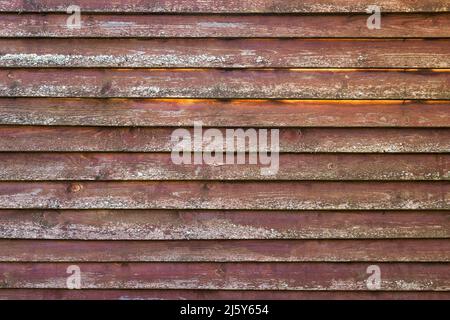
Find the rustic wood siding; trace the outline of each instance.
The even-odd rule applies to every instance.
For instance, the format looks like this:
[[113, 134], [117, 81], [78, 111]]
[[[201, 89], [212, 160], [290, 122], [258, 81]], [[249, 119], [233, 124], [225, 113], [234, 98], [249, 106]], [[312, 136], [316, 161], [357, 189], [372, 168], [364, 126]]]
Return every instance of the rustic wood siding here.
[[[232, 1], [204, 0], [112, 1], [108, 0], [46, 1], [0, 0], [0, 299], [450, 299], [450, 2], [446, 0], [287, 0]], [[206, 128], [280, 128], [280, 167], [277, 175], [261, 176], [261, 165], [175, 165], [170, 158], [172, 131], [180, 126], [191, 131], [194, 121], [202, 121]], [[67, 267], [76, 264], [82, 270], [82, 290], [66, 290]], [[382, 25], [380, 30], [368, 30], [366, 7], [375, 4], [382, 8]], [[381, 290], [368, 290], [366, 268], [377, 264], [383, 273]], [[67, 29], [67, 6], [80, 5], [82, 28]], [[258, 149], [244, 149], [237, 152], [254, 152]]]

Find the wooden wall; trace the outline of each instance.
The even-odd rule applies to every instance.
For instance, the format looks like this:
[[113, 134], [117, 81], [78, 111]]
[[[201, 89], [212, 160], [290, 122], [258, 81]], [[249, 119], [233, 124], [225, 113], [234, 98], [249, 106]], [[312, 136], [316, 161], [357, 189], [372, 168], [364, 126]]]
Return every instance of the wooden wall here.
[[[450, 2], [446, 0], [258, 0], [237, 1], [201, 0], [110, 1], [102, 0], [26, 1], [8, 0], [0, 3], [0, 298], [82, 298], [296, 299], [329, 298], [450, 299]], [[170, 135], [176, 127], [190, 127], [199, 119], [208, 127], [280, 128], [280, 170], [276, 176], [261, 176], [256, 165], [215, 166], [175, 165], [170, 160]], [[67, 266], [80, 266], [83, 290], [66, 290]], [[382, 290], [369, 291], [366, 284], [368, 265], [377, 265], [381, 268]], [[381, 29], [368, 30], [366, 8], [374, 3], [382, 8]], [[79, 30], [66, 27], [67, 6], [80, 5], [82, 26]]]

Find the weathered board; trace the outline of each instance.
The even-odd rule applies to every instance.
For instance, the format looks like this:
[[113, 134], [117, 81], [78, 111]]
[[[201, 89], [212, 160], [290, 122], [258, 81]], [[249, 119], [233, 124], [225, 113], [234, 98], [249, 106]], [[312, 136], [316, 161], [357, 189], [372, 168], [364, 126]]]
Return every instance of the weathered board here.
[[360, 127], [447, 127], [450, 116], [450, 103], [446, 101], [366, 100], [260, 100], [176, 99], [105, 99], [29, 98], [0, 98], [0, 124], [5, 125], [83, 126], [116, 126], [163, 127], [172, 126], [191, 127], [194, 121], [201, 121], [204, 126], [215, 127]]
[[[138, 1], [80, 0], [81, 28], [68, 26], [70, 0], [0, 1], [0, 299], [450, 299], [450, 4], [447, 0], [288, 0], [227, 1], [215, 0]], [[182, 128], [192, 135], [195, 122], [226, 135], [227, 129], [279, 129], [279, 169], [272, 175], [261, 175], [262, 164], [174, 164], [171, 157], [173, 130]], [[67, 290], [68, 266], [80, 266], [82, 290]], [[381, 267], [381, 290], [371, 291], [367, 285], [369, 265]], [[368, 29], [368, 8], [373, 3], [381, 7], [381, 29]], [[236, 152], [258, 152], [258, 146], [244, 144]]]
[[68, 67], [137, 68], [357, 68], [361, 67], [372, 68], [450, 68], [450, 40], [443, 39], [435, 40], [354, 40], [342, 39], [338, 40], [320, 39], [309, 40], [305, 39], [237, 39], [233, 40], [201, 39], [178, 39], [160, 40], [156, 39], [142, 40], [133, 39], [125, 40], [105, 39], [101, 40], [81, 39], [44, 39], [32, 40], [0, 39], [0, 67], [28, 67], [33, 68]]
[[450, 297], [449, 291], [332, 291], [304, 291], [282, 290], [206, 290], [197, 289], [189, 290], [172, 289], [168, 290], [154, 289], [147, 290], [139, 289], [113, 289], [103, 290], [99, 289], [81, 290], [55, 289], [2, 289], [0, 292], [0, 299], [33, 300], [66, 300], [70, 299], [79, 300], [140, 300], [144, 299], [153, 300], [167, 299], [172, 300], [379, 300], [385, 300], [389, 299], [396, 300], [448, 300]]
[[225, 182], [175, 181], [93, 182], [0, 182], [0, 208], [9, 209], [31, 209], [35, 208], [66, 209], [203, 209], [294, 210], [411, 210], [415, 209], [430, 210], [450, 210], [450, 181], [426, 182], [306, 182], [247, 182], [229, 181]]
[[[315, 291], [331, 290], [354, 291], [367, 291], [367, 269], [370, 263], [303, 263], [258, 262], [254, 263], [183, 263], [179, 262], [169, 263], [78, 263], [80, 269], [89, 275], [83, 284], [86, 289], [201, 289], [250, 290], [292, 290]], [[379, 263], [379, 267], [384, 271], [382, 286], [385, 291], [448, 291], [450, 287], [450, 276], [448, 272], [449, 263]], [[0, 282], [3, 287], [19, 289], [43, 288], [62, 289], [66, 288], [67, 270], [71, 263], [0, 263]]]
[[266, 15], [262, 16], [254, 15], [149, 15], [82, 15], [82, 20], [81, 28], [67, 28], [67, 20], [70, 15], [64, 14], [4, 14], [0, 13], [0, 36], [7, 38], [32, 38], [36, 37], [69, 38], [208, 38], [367, 38], [441, 38], [450, 37], [450, 13], [432, 14], [391, 14], [383, 15], [383, 28], [368, 30], [367, 23], [368, 15], [305, 15]]
[[[0, 152], [23, 152], [27, 151], [40, 152], [48, 151], [59, 152], [171, 152], [177, 141], [173, 142], [171, 138], [174, 128], [122, 127], [85, 127], [71, 126], [67, 127], [57, 126], [1, 126], [0, 131]], [[279, 128], [279, 150], [283, 153], [319, 152], [324, 153], [338, 152], [343, 153], [448, 153], [450, 149], [450, 130], [446, 128], [435, 128], [431, 129], [417, 128], [402, 129], [398, 128], [286, 128]], [[248, 151], [255, 152], [259, 151], [259, 146], [246, 144], [235, 145], [237, 153]], [[196, 151], [193, 145], [187, 146], [186, 150]], [[226, 129], [221, 129], [222, 136], [226, 138]], [[188, 129], [193, 137], [194, 129]], [[245, 142], [241, 136], [238, 141]]]
[[450, 212], [444, 211], [275, 211], [173, 210], [38, 210], [12, 210], [2, 209], [0, 213], [0, 230], [4, 238], [11, 239], [111, 240], [164, 240], [221, 239], [349, 239], [417, 239], [446, 239], [450, 237]]
[[278, 69], [274, 70], [186, 69], [142, 69], [136, 70], [122, 69], [0, 69], [0, 95], [7, 97], [62, 97], [143, 98], [149, 97], [158, 98], [254, 98], [291, 99], [450, 99], [450, 69], [431, 70], [398, 70], [358, 69], [354, 70], [340, 69]]
[[[368, 0], [260, 0], [241, 1], [231, 0], [226, 1], [220, 0], [156, 0], [151, 1], [125, 0], [118, 1], [102, 0], [77, 0], [77, 5], [89, 12], [130, 12], [151, 13], [155, 12], [174, 13], [194, 12], [209, 13], [283, 13], [352, 12], [365, 12], [368, 6], [372, 5], [374, 1]], [[450, 11], [450, 5], [444, 0], [380, 0], [376, 3], [387, 12], [439, 12]], [[36, 0], [32, 1], [12, 0], [1, 0], [0, 5], [0, 11], [15, 12], [65, 12], [72, 2], [68, 0], [59, 1], [55, 0]]]
[[7, 262], [44, 262], [48, 261], [63, 262], [83, 262], [87, 261], [112, 262], [257, 262], [367, 262], [373, 261], [388, 262], [450, 262], [450, 241], [444, 240], [299, 240], [279, 240], [258, 240], [174, 241], [63, 241], [19, 240], [0, 240], [0, 260]]
[[192, 164], [175, 165], [172, 161], [170, 153], [37, 153], [33, 154], [13, 153], [0, 153], [0, 180], [105, 180], [287, 180], [450, 180], [450, 155], [444, 154], [433, 155], [429, 154], [392, 154], [388, 155], [370, 154], [288, 154], [282, 154], [279, 158], [279, 168], [276, 174], [263, 176], [259, 172], [265, 165], [240, 164], [213, 166], [200, 170], [198, 165]]

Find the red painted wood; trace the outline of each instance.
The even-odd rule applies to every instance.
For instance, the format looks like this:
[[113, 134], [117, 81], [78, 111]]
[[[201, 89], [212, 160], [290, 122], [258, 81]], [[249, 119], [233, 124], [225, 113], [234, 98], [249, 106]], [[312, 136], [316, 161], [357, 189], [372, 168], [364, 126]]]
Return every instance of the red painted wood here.
[[215, 209], [302, 210], [417, 210], [421, 209], [448, 210], [450, 202], [450, 183], [441, 181], [437, 182], [259, 182], [180, 182], [153, 181], [149, 182], [0, 182], [0, 208], [9, 209], [31, 209], [36, 208], [47, 209]]
[[[245, 2], [234, 0], [229, 1], [211, 0], [155, 0], [148, 2], [133, 0], [110, 1], [104, 0], [78, 0], [77, 5], [87, 11], [104, 12], [168, 12], [172, 13], [193, 12], [208, 13], [212, 12], [231, 13], [251, 12], [264, 13], [285, 13], [299, 12], [306, 13], [329, 12], [366, 12], [367, 6], [374, 4], [369, 0], [290, 0], [264, 0], [260, 1], [250, 0]], [[431, 12], [450, 11], [450, 7], [445, 0], [423, 0], [419, 2], [412, 0], [378, 0], [377, 5], [383, 8], [384, 12]], [[0, 2], [0, 10], [4, 11], [61, 12], [66, 12], [67, 8], [74, 3], [69, 0], [35, 0], [31, 2], [24, 2], [20, 0], [10, 0]]]
[[[175, 128], [119, 127], [72, 127], [22, 126], [1, 126], [0, 131], [0, 151], [15, 152], [29, 152], [33, 151], [60, 152], [171, 152], [176, 143], [171, 141], [171, 136]], [[350, 153], [447, 153], [450, 149], [450, 128], [421, 129], [411, 128], [406, 129], [394, 128], [280, 128], [279, 135], [279, 149], [281, 153], [287, 152], [296, 153], [312, 152], [331, 153], [341, 152]], [[247, 143], [245, 147], [240, 148], [236, 151], [258, 151], [258, 146], [249, 147]], [[226, 131], [222, 129], [222, 135], [226, 137]], [[194, 136], [193, 130], [189, 129], [192, 137]]]
[[450, 238], [450, 211], [273, 211], [161, 210], [44, 210], [0, 210], [0, 232], [3, 238], [18, 239], [59, 239], [100, 240], [182, 240], [205, 239], [362, 239], [438, 238], [445, 239]]
[[439, 240], [420, 240], [416, 239], [408, 240], [279, 240], [255, 240], [161, 241], [86, 241], [24, 240], [0, 240], [0, 262], [7, 262], [150, 262], [373, 262], [450, 262], [450, 243], [449, 239]]
[[233, 40], [207, 39], [172, 39], [166, 40], [150, 39], [38, 39], [0, 39], [0, 67], [21, 67], [28, 68], [71, 67], [146, 68], [435, 68], [450, 68], [450, 40], [445, 39], [435, 40], [392, 40], [382, 39], [373, 40], [341, 39], [337, 40], [321, 39], [283, 39], [237, 39]]
[[214, 15], [120, 15], [82, 14], [81, 29], [67, 27], [68, 14], [53, 14], [49, 15], [20, 13], [20, 15], [14, 14], [1, 14], [0, 25], [0, 36], [9, 38], [60, 37], [78, 38], [82, 37], [91, 38], [202, 38], [210, 37], [227, 38], [343, 38], [441, 38], [450, 37], [450, 13], [424, 14], [383, 14], [383, 28], [371, 30], [367, 28], [368, 14], [290, 15]]
[[444, 154], [404, 154], [286, 154], [280, 154], [279, 159], [279, 168], [276, 174], [267, 176], [261, 175], [261, 169], [268, 165], [241, 164], [214, 166], [190, 164], [174, 164], [169, 153], [0, 153], [0, 180], [98, 180], [236, 180], [398, 180], [450, 180], [450, 155]]
[[9, 97], [55, 97], [150, 98], [254, 98], [291, 99], [450, 99], [450, 70], [405, 71], [401, 70], [345, 70], [302, 69], [276, 70], [247, 70], [163, 69], [144, 69], [140, 70], [118, 69], [0, 69], [0, 96]]
[[[381, 0], [382, 29], [368, 29], [367, 0], [254, 0], [246, 1], [188, 0], [124, 1], [80, 0], [82, 26], [78, 29], [67, 28], [69, 0], [0, 1], [0, 298], [111, 299], [445, 299], [450, 291], [449, 256], [450, 190], [449, 186], [450, 116], [450, 7], [445, 0]], [[205, 127], [255, 127], [280, 129], [280, 170], [276, 176], [260, 176], [260, 166], [175, 166], [170, 159], [172, 131], [179, 127], [191, 128], [195, 120], [202, 120]], [[66, 291], [69, 265], [80, 266], [83, 291]], [[382, 285], [379, 292], [369, 292], [367, 267], [380, 266]]]
[[98, 99], [28, 98], [0, 98], [0, 124], [15, 125], [44, 125], [49, 126], [58, 125], [81, 126], [181, 126], [188, 127], [193, 125], [193, 120], [201, 120], [205, 126], [222, 127], [428, 127], [449, 127], [450, 105], [449, 101], [411, 101], [369, 100], [365, 101], [351, 100], [339, 101], [293, 100], [252, 100], [182, 99]]
[[[339, 291], [368, 291], [367, 280], [369, 276], [367, 269], [373, 263], [120, 263], [77, 263], [81, 272], [81, 286], [85, 289], [205, 289], [236, 290], [287, 290], [320, 291], [328, 290]], [[381, 287], [383, 291], [448, 291], [450, 287], [449, 263], [376, 263], [380, 268], [382, 276]], [[63, 289], [67, 288], [67, 268], [74, 263], [0, 263], [0, 281], [4, 288], [27, 289], [58, 288]]]

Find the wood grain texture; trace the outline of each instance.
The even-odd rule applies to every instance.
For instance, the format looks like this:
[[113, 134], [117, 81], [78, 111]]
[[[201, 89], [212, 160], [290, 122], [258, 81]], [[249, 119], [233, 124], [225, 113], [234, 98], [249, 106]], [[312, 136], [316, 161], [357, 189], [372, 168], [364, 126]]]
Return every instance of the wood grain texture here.
[[226, 290], [143, 290], [138, 289], [128, 290], [100, 290], [96, 289], [84, 290], [50, 289], [2, 289], [0, 292], [0, 300], [16, 299], [21, 300], [122, 300], [425, 300], [446, 300], [450, 299], [450, 292], [440, 291], [428, 291], [430, 292], [418, 291], [413, 292], [401, 291], [396, 292], [390, 291], [291, 291], [283, 290], [279, 291], [263, 290], [248, 291]]
[[[81, 152], [171, 152], [176, 143], [171, 141], [171, 136], [175, 128], [147, 128], [137, 127], [117, 128], [105, 127], [101, 128], [95, 127], [2, 126], [0, 130], [0, 152], [32, 152], [36, 151]], [[331, 153], [335, 152], [358, 153], [446, 153], [450, 151], [450, 129], [446, 128], [420, 129], [378, 128], [281, 128], [279, 132], [280, 152], [318, 152]], [[249, 151], [258, 151], [258, 147], [247, 144], [235, 149], [240, 152]], [[226, 136], [226, 129], [221, 133]]]
[[201, 120], [204, 126], [221, 127], [428, 127], [450, 127], [450, 103], [446, 101], [360, 101], [356, 100], [336, 101], [292, 100], [223, 100], [209, 99], [205, 100], [185, 99], [93, 99], [33, 98], [0, 98], [0, 125], [40, 125], [51, 126], [55, 125], [84, 126], [130, 126], [153, 127], [178, 126], [187, 127], [192, 126], [194, 120]]
[[162, 209], [199, 209], [310, 210], [428, 210], [450, 210], [450, 182], [274, 182], [175, 182], [159, 181], [157, 182], [0, 182], [0, 208], [5, 209]]
[[33, 68], [64, 67], [145, 68], [435, 68], [450, 68], [450, 40], [349, 40], [291, 39], [287, 40], [273, 39], [238, 39], [234, 40], [200, 39], [141, 40], [135, 39], [118, 40], [112, 39], [0, 39], [0, 67]]
[[[244, 1], [200, 0], [112, 1], [0, 0], [0, 299], [318, 299], [450, 299], [450, 3], [446, 0], [290, 0], [256, 0]], [[173, 165], [170, 153], [176, 143], [170, 140], [174, 129], [184, 128], [192, 134], [195, 121], [224, 133], [233, 128], [280, 129], [280, 166], [276, 175], [261, 175], [262, 165]], [[69, 265], [80, 266], [82, 290], [66, 290]], [[369, 265], [380, 266], [382, 284], [378, 293], [368, 290]], [[369, 30], [367, 7], [374, 4], [381, 7], [381, 29]], [[74, 4], [81, 7], [81, 28], [68, 28], [66, 8]], [[246, 145], [237, 152], [258, 152], [258, 147]]]
[[234, 38], [338, 38], [443, 38], [450, 37], [450, 13], [422, 14], [382, 14], [382, 29], [367, 29], [368, 14], [290, 15], [152, 15], [94, 15], [82, 13], [81, 28], [67, 28], [68, 14], [23, 14], [0, 14], [0, 37], [15, 38], [51, 37], [98, 38], [203, 38], [207, 37]]
[[[232, 290], [285, 290], [322, 291], [326, 290], [343, 291], [367, 291], [367, 268], [371, 263], [206, 263], [128, 263], [124, 264], [114, 263], [78, 263], [82, 274], [81, 286], [85, 289], [209, 289]], [[448, 272], [449, 263], [378, 263], [383, 275], [381, 285], [383, 291], [448, 291], [450, 287], [450, 276]], [[0, 263], [0, 283], [2, 288], [20, 289], [33, 288], [66, 288], [67, 269], [70, 264], [64, 263]]]
[[[202, 13], [218, 12], [223, 13], [293, 13], [297, 12], [306, 13], [329, 12], [366, 12], [367, 6], [374, 4], [369, 0], [292, 0], [287, 1], [279, 0], [245, 1], [245, 2], [233, 0], [229, 1], [215, 0], [163, 0], [149, 1], [126, 0], [118, 1], [96, 0], [78, 0], [77, 5], [89, 12], [130, 12], [151, 13], [156, 12], [179, 13], [187, 12]], [[419, 1], [411, 0], [380, 0], [376, 3], [386, 12], [433, 12], [450, 11], [450, 5], [444, 0], [423, 0]], [[67, 0], [60, 1], [52, 0], [36, 0], [32, 1], [10, 0], [1, 0], [0, 5], [0, 11], [21, 12], [66, 12], [67, 8], [74, 3]]]
[[191, 164], [174, 164], [169, 153], [30, 153], [0, 153], [0, 180], [106, 180], [289, 180], [432, 180], [450, 180], [450, 155], [444, 154], [401, 155], [397, 154], [384, 155], [374, 154], [280, 154], [279, 159], [279, 169], [275, 175], [261, 175], [261, 169], [267, 165], [240, 164], [212, 166]]
[[197, 240], [254, 239], [396, 239], [405, 238], [413, 239], [450, 238], [450, 211], [357, 211], [353, 212], [333, 211], [236, 211], [158, 210], [45, 210], [0, 210], [0, 233], [2, 238], [9, 239], [125, 240]]
[[152, 69], [129, 70], [125, 69], [0, 69], [0, 96], [9, 97], [80, 97], [177, 98], [251, 98], [296, 99], [450, 99], [450, 70], [444, 69], [431, 71], [373, 70], [358, 70], [336, 69], [332, 70], [314, 69], [245, 70], [177, 69], [168, 70]]
[[140, 262], [369, 262], [373, 261], [382, 262], [450, 262], [450, 240], [415, 240], [255, 240], [173, 241], [100, 241], [14, 240], [0, 240], [0, 262]]
[[450, 72], [445, 71], [351, 70], [292, 69], [288, 70], [224, 70], [178, 69], [167, 70], [151, 69], [140, 70], [118, 69], [97, 70], [89, 69], [0, 69], [0, 97], [98, 97], [111, 98], [115, 97], [142, 98], [249, 98], [298, 99], [450, 99]]

